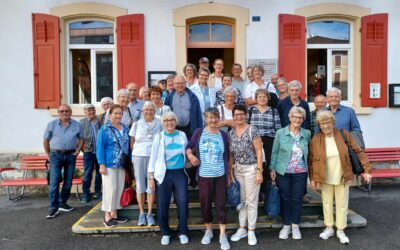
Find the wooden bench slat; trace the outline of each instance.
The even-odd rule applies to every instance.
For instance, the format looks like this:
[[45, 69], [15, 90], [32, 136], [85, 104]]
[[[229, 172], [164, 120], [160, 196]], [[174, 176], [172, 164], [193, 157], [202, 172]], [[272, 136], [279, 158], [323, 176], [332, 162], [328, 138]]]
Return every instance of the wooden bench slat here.
[[[45, 178], [27, 178], [25, 179], [10, 179], [4, 180], [0, 182], [0, 186], [5, 186], [3, 187], [10, 186], [39, 186], [48, 185], [47, 183], [47, 179]], [[74, 178], [72, 182], [73, 185], [77, 185], [82, 184], [82, 179], [80, 178]]]

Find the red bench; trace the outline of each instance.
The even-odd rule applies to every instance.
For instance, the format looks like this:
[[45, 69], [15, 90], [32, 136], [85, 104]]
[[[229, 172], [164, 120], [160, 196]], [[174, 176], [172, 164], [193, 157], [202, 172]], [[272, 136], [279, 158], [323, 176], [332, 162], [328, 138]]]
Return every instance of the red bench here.
[[[8, 199], [11, 201], [16, 201], [22, 199], [25, 191], [25, 186], [46, 186], [48, 185], [46, 177], [28, 177], [28, 172], [33, 171], [46, 171], [47, 169], [45, 165], [46, 159], [47, 161], [47, 156], [26, 156], [21, 159], [20, 164], [20, 168], [0, 168], [0, 185], [7, 188]], [[1, 176], [1, 172], [5, 171], [23, 171], [23, 178], [9, 179], [2, 180]], [[78, 185], [82, 185], [82, 178], [74, 178], [72, 182], [73, 185], [76, 185], [76, 192], [77, 198], [79, 195]], [[83, 158], [82, 156], [78, 156], [76, 162], [76, 168], [83, 170], [84, 169]], [[12, 196], [11, 191], [11, 187], [22, 187], [20, 193], [15, 196]]]
[[[392, 148], [369, 148], [365, 150], [366, 155], [367, 155], [370, 162], [377, 162], [394, 161], [398, 161], [400, 166], [400, 147], [394, 147]], [[399, 178], [400, 176], [400, 168], [389, 168], [379, 169], [373, 168], [371, 171], [372, 178]], [[368, 188], [368, 192], [370, 192], [372, 187], [372, 180], [369, 184]]]

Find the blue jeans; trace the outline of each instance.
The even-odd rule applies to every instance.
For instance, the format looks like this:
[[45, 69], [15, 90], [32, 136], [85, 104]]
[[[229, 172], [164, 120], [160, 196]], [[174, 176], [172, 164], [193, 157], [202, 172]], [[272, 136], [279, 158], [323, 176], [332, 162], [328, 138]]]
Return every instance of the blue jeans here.
[[90, 195], [90, 188], [92, 180], [93, 172], [94, 169], [96, 171], [95, 182], [95, 193], [97, 194], [101, 193], [102, 178], [100, 173], [99, 170], [99, 165], [97, 161], [96, 156], [94, 153], [90, 152], [84, 152], [83, 156], [84, 162], [84, 168], [83, 183], [82, 187], [83, 191], [83, 196], [85, 197], [89, 197]]
[[[49, 162], [50, 160], [50, 171], [49, 192], [50, 208], [57, 210], [61, 204], [66, 204], [69, 198], [72, 185], [72, 181], [74, 174], [75, 170], [76, 158], [73, 154], [63, 154], [51, 152]], [[61, 196], [59, 193], [59, 184], [61, 173], [62, 168], [64, 168], [63, 185], [61, 191]]]
[[167, 170], [162, 184], [157, 186], [157, 213], [158, 223], [160, 228], [163, 235], [171, 235], [171, 230], [169, 226], [169, 211], [171, 196], [174, 192], [175, 201], [177, 208], [177, 213], [179, 222], [178, 229], [178, 234], [181, 235], [183, 234], [186, 235], [188, 231], [188, 225], [187, 221], [188, 217], [188, 179], [186, 174], [182, 168], [177, 170]]
[[307, 182], [307, 173], [300, 173], [292, 174], [286, 173], [283, 176], [277, 173], [277, 184], [281, 198], [281, 206], [283, 221], [283, 225], [299, 224], [301, 216], [303, 203], [303, 198], [305, 194], [306, 190]]

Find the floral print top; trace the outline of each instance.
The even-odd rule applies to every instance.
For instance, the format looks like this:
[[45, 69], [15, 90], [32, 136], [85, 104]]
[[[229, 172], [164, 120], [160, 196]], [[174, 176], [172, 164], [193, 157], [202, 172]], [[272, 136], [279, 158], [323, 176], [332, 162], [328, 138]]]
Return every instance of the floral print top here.
[[259, 130], [253, 126], [249, 126], [245, 131], [239, 138], [236, 133], [236, 129], [232, 129], [229, 134], [230, 141], [230, 145], [231, 145], [230, 149], [232, 153], [234, 163], [243, 164], [250, 165], [248, 164], [253, 164], [257, 163], [256, 151], [253, 145], [253, 140], [260, 136]]

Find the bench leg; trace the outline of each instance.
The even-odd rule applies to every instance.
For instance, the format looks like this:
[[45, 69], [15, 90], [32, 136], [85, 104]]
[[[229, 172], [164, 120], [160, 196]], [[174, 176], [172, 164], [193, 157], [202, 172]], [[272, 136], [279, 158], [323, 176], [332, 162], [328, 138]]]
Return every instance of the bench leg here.
[[22, 199], [24, 194], [25, 186], [22, 186], [22, 190], [21, 191], [17, 196], [13, 197], [12, 197], [11, 193], [10, 186], [7, 187], [7, 192], [9, 201], [13, 202], [16, 201], [20, 200]]

